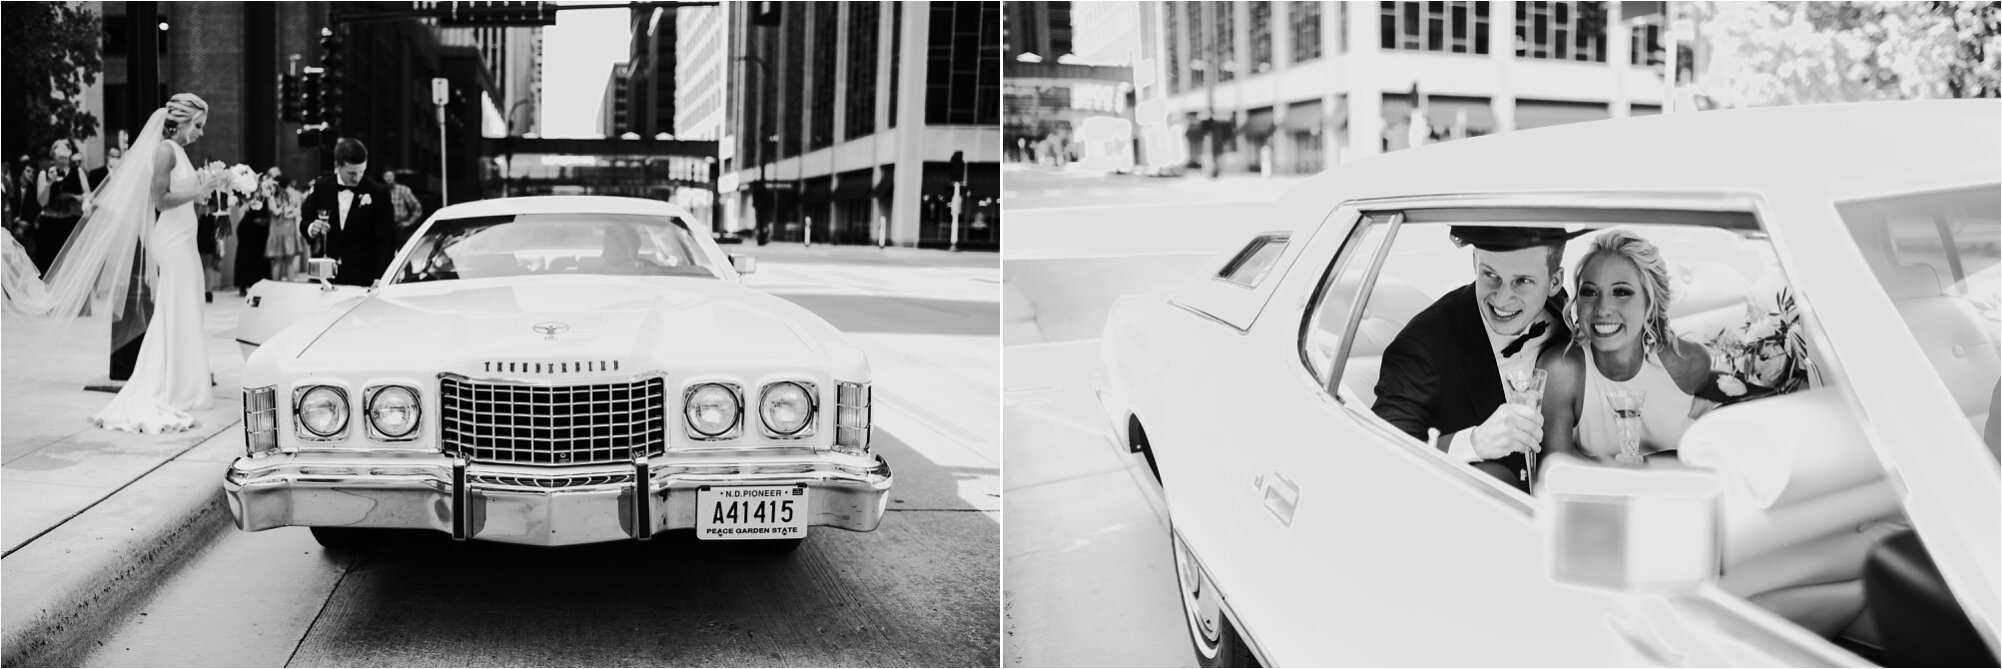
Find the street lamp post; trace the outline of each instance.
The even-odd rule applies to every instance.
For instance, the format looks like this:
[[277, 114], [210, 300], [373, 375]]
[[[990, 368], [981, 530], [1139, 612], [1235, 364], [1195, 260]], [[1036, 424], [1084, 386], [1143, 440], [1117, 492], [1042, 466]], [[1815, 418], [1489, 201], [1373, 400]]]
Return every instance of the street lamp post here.
[[768, 205], [775, 208], [775, 194], [771, 193], [771, 185], [767, 175], [767, 161], [764, 148], [766, 140], [762, 119], [762, 107], [770, 104], [774, 94], [772, 90], [773, 81], [769, 73], [768, 65], [756, 55], [746, 55], [735, 58], [757, 66], [765, 93], [761, 97], [758, 106], [748, 110], [754, 117], [755, 158], [759, 164], [759, 190], [765, 194], [765, 204], [754, 203], [759, 212], [759, 217], [766, 220], [754, 222], [754, 234], [761, 244], [768, 239], [770, 232], [765, 227], [773, 212], [766, 210]]

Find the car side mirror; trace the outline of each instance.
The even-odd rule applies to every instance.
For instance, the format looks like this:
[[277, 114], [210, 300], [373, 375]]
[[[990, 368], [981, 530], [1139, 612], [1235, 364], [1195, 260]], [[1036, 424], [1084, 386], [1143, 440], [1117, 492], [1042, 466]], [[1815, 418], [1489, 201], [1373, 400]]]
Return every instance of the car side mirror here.
[[1556, 455], [1543, 470], [1540, 490], [1539, 527], [1545, 541], [1548, 572], [1553, 581], [1569, 585], [1628, 593], [1686, 592], [1717, 580], [1721, 561], [1720, 483], [1713, 472], [1694, 469], [1642, 469], [1597, 465], [1569, 455]]
[[738, 274], [743, 275], [755, 273], [757, 266], [756, 258], [748, 255], [731, 254], [729, 257], [732, 267]]
[[307, 262], [306, 273], [308, 277], [319, 282], [324, 290], [334, 290], [330, 281], [337, 273], [338, 260], [331, 258], [309, 258]]

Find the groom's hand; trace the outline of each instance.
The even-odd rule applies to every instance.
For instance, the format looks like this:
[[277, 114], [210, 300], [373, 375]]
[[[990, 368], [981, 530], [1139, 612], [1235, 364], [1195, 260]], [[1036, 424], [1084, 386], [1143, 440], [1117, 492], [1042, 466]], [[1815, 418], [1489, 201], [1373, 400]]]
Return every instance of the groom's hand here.
[[320, 236], [325, 234], [328, 230], [330, 226], [325, 220], [316, 220], [309, 224], [308, 233], [314, 236]]
[[1543, 417], [1540, 412], [1524, 405], [1514, 404], [1503, 404], [1483, 423], [1475, 428], [1471, 436], [1473, 449], [1476, 455], [1484, 460], [1493, 460], [1517, 452], [1539, 452], [1543, 435]]

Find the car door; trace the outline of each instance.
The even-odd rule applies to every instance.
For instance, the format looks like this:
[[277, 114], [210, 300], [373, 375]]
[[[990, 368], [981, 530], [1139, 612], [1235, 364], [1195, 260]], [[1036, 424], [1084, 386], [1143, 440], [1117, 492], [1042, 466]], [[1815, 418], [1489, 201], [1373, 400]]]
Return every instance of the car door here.
[[[1237, 522], [1231, 543], [1236, 563], [1260, 568], [1219, 578], [1219, 587], [1244, 630], [1274, 665], [1482, 665], [1503, 664], [1616, 666], [1694, 664], [1847, 664], [1854, 656], [1799, 653], [1806, 633], [1716, 592], [1668, 596], [1620, 594], [1558, 584], [1547, 576], [1545, 540], [1537, 529], [1533, 498], [1468, 466], [1454, 462], [1375, 417], [1363, 393], [1341, 380], [1372, 326], [1374, 289], [1386, 257], [1396, 253], [1407, 213], [1428, 205], [1423, 200], [1337, 211], [1336, 218], [1362, 221], [1357, 233], [1328, 243], [1342, 245], [1332, 265], [1299, 263], [1273, 298], [1273, 305], [1249, 335], [1263, 356], [1255, 363], [1272, 391], [1269, 413], [1287, 426], [1283, 437], [1248, 445], [1241, 452], [1256, 475], [1239, 483], [1231, 508]], [[1337, 331], [1337, 353], [1322, 367], [1306, 343], [1316, 329]], [[1481, 213], [1457, 203], [1456, 215], [1478, 222]], [[1342, 325], [1323, 329], [1315, 314]]]

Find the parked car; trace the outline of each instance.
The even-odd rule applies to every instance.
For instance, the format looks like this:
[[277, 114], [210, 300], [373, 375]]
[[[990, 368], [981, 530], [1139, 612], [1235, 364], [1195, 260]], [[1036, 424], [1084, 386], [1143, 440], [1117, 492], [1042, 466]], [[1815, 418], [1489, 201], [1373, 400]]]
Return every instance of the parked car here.
[[[650, 538], [664, 531], [690, 529], [701, 539], [748, 539], [779, 551], [796, 548], [813, 525], [868, 532], [879, 526], [893, 479], [887, 462], [870, 451], [872, 378], [866, 355], [826, 321], [791, 302], [744, 287], [739, 276], [755, 269], [752, 258], [722, 254], [706, 227], [672, 204], [630, 198], [560, 196], [488, 200], [445, 207], [423, 224], [372, 288], [264, 281], [249, 294], [238, 337], [249, 353], [243, 374], [246, 452], [226, 471], [223, 486], [238, 527], [250, 531], [305, 525], [324, 546], [362, 544], [371, 528], [428, 528], [460, 538], [546, 546]], [[328, 260], [315, 260], [317, 277], [332, 276]]]
[[[1166, 501], [1185, 616], [1201, 664], [1490, 666], [1763, 665], [1995, 666], [2002, 542], [2002, 495], [1998, 495], [1998, 260], [2002, 103], [1954, 101], [1817, 106], [1682, 114], [1590, 123], [1457, 141], [1361, 160], [1312, 178], [1261, 212], [1270, 230], [1224, 250], [1181, 287], [1118, 300], [1107, 320], [1097, 390], [1115, 446], [1153, 470]], [[1553, 456], [1532, 493], [1482, 472], [1395, 428], [1372, 411], [1381, 353], [1408, 320], [1445, 291], [1474, 280], [1470, 252], [1449, 242], [1447, 226], [1556, 226], [1587, 233], [1567, 247], [1565, 283], [1595, 233], [1618, 226], [1649, 238], [1671, 264], [1673, 330], [1696, 341], [1741, 335], [1793, 297], [1812, 382], [1802, 389], [1720, 407], [1696, 419], [1679, 442], [1681, 467], [1627, 468]]]

